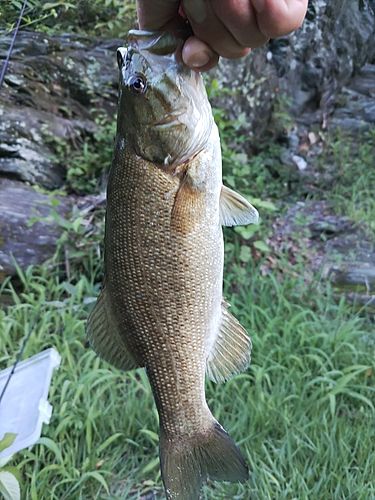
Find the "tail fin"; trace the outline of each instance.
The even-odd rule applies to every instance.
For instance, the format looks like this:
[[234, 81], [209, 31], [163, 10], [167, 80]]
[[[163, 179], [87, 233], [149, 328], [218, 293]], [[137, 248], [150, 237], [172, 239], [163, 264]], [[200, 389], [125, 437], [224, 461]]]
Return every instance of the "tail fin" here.
[[198, 500], [201, 487], [208, 477], [214, 480], [236, 482], [245, 482], [248, 478], [248, 469], [244, 459], [238, 447], [219, 423], [214, 421], [212, 428], [208, 433], [196, 435], [186, 440], [179, 439], [172, 441], [161, 432], [160, 441], [160, 457], [162, 477], [168, 500]]

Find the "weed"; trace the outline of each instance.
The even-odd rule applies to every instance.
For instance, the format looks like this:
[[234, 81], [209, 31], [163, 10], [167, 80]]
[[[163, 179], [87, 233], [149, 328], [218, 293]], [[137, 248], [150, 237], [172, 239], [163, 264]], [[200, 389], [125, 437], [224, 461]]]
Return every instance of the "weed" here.
[[[300, 277], [286, 276], [281, 283], [273, 276], [261, 276], [257, 264], [239, 262], [237, 248], [229, 247], [226, 254], [225, 294], [231, 303], [233, 312], [251, 333], [254, 345], [252, 365], [248, 371], [223, 385], [207, 384], [207, 397], [214, 414], [243, 448], [252, 472], [250, 483], [242, 485], [221, 485], [214, 482], [206, 491], [205, 498], [314, 498], [351, 497], [368, 498], [373, 496], [374, 426], [369, 424], [373, 418], [375, 401], [373, 348], [365, 342], [373, 328], [366, 318], [360, 317], [343, 301], [335, 303], [329, 288], [324, 289], [314, 282], [308, 289]], [[147, 378], [143, 371], [121, 373], [98, 359], [85, 342], [84, 324], [98, 289], [93, 273], [82, 273], [75, 266], [69, 282], [46, 268], [30, 268], [19, 276], [25, 288], [18, 294], [9, 284], [3, 286], [3, 294], [12, 295], [14, 305], [1, 313], [0, 329], [2, 365], [9, 364], [26, 329], [37, 320], [26, 354], [31, 355], [52, 345], [61, 353], [63, 361], [53, 380], [50, 397], [54, 410], [52, 421], [44, 430], [44, 437], [29, 451], [19, 452], [15, 462], [25, 473], [25, 498], [96, 498], [105, 499], [124, 498], [135, 499], [149, 490], [161, 491], [157, 446], [157, 416]]]
[[[0, 458], [0, 492], [6, 500], [20, 500], [20, 475], [18, 467], [13, 467], [6, 465], [11, 461], [11, 456], [6, 458]], [[0, 452], [10, 447], [14, 441], [17, 435], [10, 433], [6, 433], [0, 441]]]
[[[117, 37], [123, 37], [135, 22], [135, 2], [127, 0], [79, 0], [75, 2], [67, 2], [63, 0], [55, 0], [48, 2], [41, 0], [28, 0], [21, 27], [24, 28], [28, 27], [49, 33], [67, 32], [79, 32], [83, 29], [86, 34]], [[13, 27], [19, 14], [22, 4], [21, 0], [9, 0], [1, 10], [0, 19], [0, 25], [9, 29]]]
[[[334, 179], [333, 186], [329, 193], [330, 199], [339, 212], [346, 215], [359, 224], [364, 224], [375, 233], [375, 201], [374, 197], [375, 187], [375, 172], [374, 168], [375, 146], [375, 127], [369, 131], [364, 133], [360, 141], [355, 137], [348, 137], [338, 130], [332, 137], [327, 138], [326, 144], [325, 161], [329, 160], [331, 163], [332, 175]], [[320, 166], [324, 172], [324, 165]]]
[[81, 143], [74, 145], [65, 141], [59, 140], [54, 136], [45, 134], [44, 139], [54, 152], [54, 162], [62, 166], [66, 173], [66, 177], [65, 188], [68, 192], [76, 194], [93, 194], [104, 188], [105, 180], [111, 164], [113, 152], [116, 127], [116, 121], [103, 116], [96, 117], [97, 130], [93, 136], [85, 137]]

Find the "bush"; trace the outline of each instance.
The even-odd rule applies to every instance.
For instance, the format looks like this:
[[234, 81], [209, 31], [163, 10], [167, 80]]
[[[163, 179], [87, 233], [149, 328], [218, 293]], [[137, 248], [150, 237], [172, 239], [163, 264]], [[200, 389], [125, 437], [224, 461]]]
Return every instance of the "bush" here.
[[[83, 31], [87, 34], [117, 37], [122, 37], [135, 24], [135, 2], [127, 0], [78, 0], [74, 2], [68, 2], [61, 0], [46, 2], [42, 0], [28, 0], [21, 26], [22, 28], [31, 27], [37, 30], [51, 33], [64, 32], [79, 32]], [[22, 0], [11, 0], [1, 9], [0, 18], [0, 27], [12, 29], [17, 21], [23, 2]]]

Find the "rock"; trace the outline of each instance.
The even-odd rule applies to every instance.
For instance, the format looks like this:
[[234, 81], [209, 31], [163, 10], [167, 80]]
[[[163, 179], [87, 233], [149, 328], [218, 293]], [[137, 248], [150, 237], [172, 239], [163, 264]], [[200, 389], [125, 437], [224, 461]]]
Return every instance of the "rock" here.
[[344, 87], [338, 98], [332, 117], [329, 122], [330, 128], [340, 129], [351, 133], [369, 130], [375, 123], [375, 64], [366, 64], [360, 71], [357, 76]]
[[[56, 242], [62, 231], [52, 218], [48, 223], [45, 219], [51, 215], [52, 210], [56, 210], [59, 215], [67, 217], [72, 207], [72, 199], [68, 197], [57, 197], [58, 205], [53, 207], [51, 196], [44, 194], [21, 182], [0, 178], [0, 283], [5, 275], [15, 274], [16, 270], [15, 262], [22, 269], [33, 264], [40, 264], [53, 255], [56, 249]], [[33, 223], [36, 219], [43, 219]]]
[[356, 262], [345, 262], [341, 264], [333, 264], [326, 267], [324, 274], [325, 277], [331, 281], [336, 288], [347, 291], [356, 292], [364, 292], [368, 294], [371, 292], [375, 292], [375, 266], [370, 263]]
[[244, 115], [243, 129], [249, 139], [248, 146], [256, 145], [267, 131], [283, 126], [281, 118], [272, 113], [275, 106], [290, 110], [299, 121], [307, 125], [317, 122], [324, 122], [333, 109], [339, 92], [366, 62], [373, 62], [375, 55], [375, 6], [373, 0], [311, 0], [309, 4], [308, 13], [302, 28], [292, 35], [271, 41], [268, 47], [255, 50], [247, 58], [240, 60], [223, 60], [214, 75], [230, 93], [217, 100], [218, 105], [226, 107], [233, 119]]
[[[115, 49], [122, 44], [121, 40], [100, 40], [96, 38], [76, 35], [49, 35], [22, 30], [18, 36], [0, 98], [0, 174], [50, 188], [60, 187], [63, 183], [67, 164], [57, 164], [54, 154], [62, 140], [77, 146], [83, 136], [94, 134], [96, 129], [95, 118], [99, 112], [111, 116], [115, 115], [118, 73], [116, 66]], [[293, 35], [271, 41], [267, 47], [254, 50], [249, 57], [239, 60], [222, 60], [219, 67], [212, 74], [229, 92], [215, 100], [217, 104], [227, 110], [232, 117], [239, 118], [248, 137], [247, 147], [257, 146], [267, 130], [271, 134], [291, 125], [284, 123], [288, 105], [299, 120], [309, 123], [323, 120], [332, 110], [339, 91], [364, 64], [374, 58], [375, 51], [373, 42], [375, 13], [372, 0], [311, 0], [304, 26]], [[373, 98], [370, 75], [359, 78], [350, 101], [356, 101], [355, 110], [368, 121], [375, 113], [374, 106], [356, 95], [363, 89]], [[10, 36], [0, 31], [0, 60], [4, 58], [10, 42]], [[347, 126], [357, 125], [350, 116], [336, 117]]]
[[[117, 73], [115, 52], [121, 40], [101, 41], [94, 38], [72, 35], [48, 36], [42, 33], [25, 31], [19, 33], [0, 97], [0, 174], [49, 188], [62, 186], [67, 166], [57, 164], [54, 153], [56, 148], [63, 142], [77, 145], [84, 136], [94, 134], [96, 129], [95, 117], [100, 113], [114, 115], [117, 101]], [[10, 42], [10, 36], [0, 32], [0, 60], [4, 58]]]
[[375, 98], [375, 88], [374, 84], [375, 78], [375, 64], [366, 64], [356, 76], [352, 79], [350, 83], [350, 87], [355, 91], [361, 94], [365, 95], [369, 97]]
[[[346, 299], [356, 307], [360, 311], [364, 311], [364, 310], [368, 312], [375, 313], [375, 295], [369, 295], [357, 293], [346, 293]], [[339, 298], [339, 294], [337, 297]]]
[[[78, 35], [49, 35], [27, 31], [20, 31], [0, 98], [0, 264], [5, 272], [14, 273], [11, 252], [23, 268], [30, 264], [40, 263], [53, 253], [59, 232], [58, 226], [39, 222], [29, 228], [28, 221], [33, 211], [43, 218], [52, 211], [48, 196], [19, 181], [35, 184], [49, 189], [63, 186], [68, 164], [56, 161], [55, 152], [65, 143], [78, 147], [82, 138], [96, 133], [95, 117], [102, 112], [113, 118], [116, 111], [118, 74], [115, 53], [122, 40], [105, 41]], [[216, 98], [216, 103], [240, 120], [248, 137], [247, 147], [257, 147], [266, 130], [273, 135], [282, 128], [288, 145], [281, 154], [283, 162], [293, 175], [307, 176], [312, 164], [311, 151], [319, 153], [322, 141], [307, 127], [311, 123], [325, 121], [334, 109], [332, 123], [341, 126], [362, 126], [373, 122], [374, 116], [374, 62], [375, 46], [372, 42], [374, 34], [374, 0], [311, 0], [306, 21], [297, 33], [271, 42], [267, 47], [255, 50], [245, 59], [233, 61], [222, 61], [213, 74], [230, 92]], [[350, 223], [336, 216], [326, 207], [318, 204], [298, 208], [295, 215], [310, 221], [302, 226], [307, 233], [300, 237], [315, 251], [313, 260], [321, 264], [329, 243], [343, 241], [340, 227], [350, 232]], [[0, 31], [0, 60], [4, 58], [10, 42], [10, 36]], [[288, 105], [301, 125], [307, 124], [302, 144], [300, 131], [287, 116]], [[71, 197], [62, 197], [60, 209], [65, 215], [77, 200]], [[293, 232], [279, 237], [293, 240]], [[293, 225], [288, 218], [283, 223], [284, 228]], [[293, 242], [289, 249], [299, 248]], [[355, 78], [348, 84], [354, 73]]]
[[[95, 244], [93, 233], [97, 234], [102, 232], [103, 209], [105, 205], [105, 194], [81, 196], [65, 196], [53, 194], [46, 194], [35, 188], [18, 181], [0, 178], [0, 284], [7, 275], [14, 275], [16, 271], [16, 263], [22, 270], [31, 265], [37, 265], [41, 264], [54, 255], [57, 248], [57, 242], [63, 231], [70, 230], [66, 226], [67, 222], [71, 224], [79, 215], [84, 233], [88, 237], [84, 240], [81, 235], [76, 236], [81, 240], [76, 242], [71, 237], [66, 248], [66, 253], [69, 254], [69, 244], [75, 252], [77, 243], [82, 245], [86, 242]], [[100, 221], [92, 222], [96, 213]], [[76, 235], [73, 230], [71, 236]]]
[[287, 215], [277, 220], [274, 226], [273, 234], [268, 243], [274, 254], [282, 253], [287, 255], [289, 262], [304, 261], [305, 271], [308, 276], [319, 274], [325, 279], [330, 281], [338, 294], [345, 294], [348, 300], [366, 308], [370, 306], [372, 311], [375, 304], [375, 244], [373, 236], [365, 228], [353, 224], [348, 218], [334, 214], [329, 204], [323, 200], [312, 202], [299, 202], [289, 209]]
[[[324, 186], [328, 186], [337, 181], [337, 167], [326, 160], [323, 167], [319, 160], [327, 145], [326, 140], [327, 135], [325, 130], [318, 130], [314, 124], [315, 132], [311, 130], [310, 126], [299, 122], [296, 126], [292, 127], [284, 137], [282, 144], [286, 142], [286, 146], [282, 145], [279, 139], [280, 162], [289, 167], [293, 166], [291, 174], [300, 184], [308, 195], [314, 194]], [[339, 132], [341, 136], [354, 136], [360, 145], [363, 132], [372, 131], [375, 124], [375, 64], [367, 64], [357, 72], [355, 77], [346, 84], [336, 96], [336, 102], [330, 117], [326, 118], [324, 124], [329, 137], [337, 137], [332, 132]]]
[[297, 155], [293, 155], [292, 158], [293, 163], [297, 166], [298, 170], [302, 172], [305, 171], [308, 165], [306, 161], [303, 157]]

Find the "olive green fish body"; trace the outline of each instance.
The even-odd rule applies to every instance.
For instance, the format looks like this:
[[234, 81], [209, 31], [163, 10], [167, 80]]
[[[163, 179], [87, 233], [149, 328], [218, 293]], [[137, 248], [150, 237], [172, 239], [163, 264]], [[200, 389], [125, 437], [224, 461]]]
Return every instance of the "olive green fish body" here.
[[221, 382], [244, 370], [250, 361], [251, 342], [245, 331], [231, 314], [222, 298], [223, 250], [222, 226], [257, 222], [257, 212], [243, 197], [222, 185], [220, 141], [201, 77], [180, 64], [180, 41], [168, 34], [138, 31], [131, 33], [129, 50], [119, 49], [120, 90], [117, 133], [114, 159], [108, 182], [105, 240], [105, 276], [103, 289], [87, 325], [88, 336], [93, 347], [102, 357], [117, 367], [126, 370], [142, 367], [147, 371], [160, 418], [160, 457], [162, 476], [168, 499], [198, 500], [201, 486], [208, 476], [216, 480], [245, 481], [248, 476], [247, 467], [238, 448], [210, 412], [205, 399], [205, 374], [214, 381]]
[[[119, 331], [124, 332], [124, 341], [140, 364], [147, 369], [164, 429], [169, 432], [182, 435], [196, 430], [207, 418], [207, 408], [204, 396], [204, 377], [208, 352], [207, 343], [211, 331], [216, 329], [221, 307], [223, 253], [222, 232], [219, 220], [218, 205], [222, 180], [207, 176], [199, 190], [192, 187], [189, 193], [191, 206], [185, 211], [186, 220], [179, 219], [180, 226], [173, 223], [175, 201], [181, 182], [188, 182], [163, 171], [118, 146], [109, 182], [105, 248], [106, 291]], [[212, 166], [213, 155], [203, 150], [192, 163], [205, 170]]]

